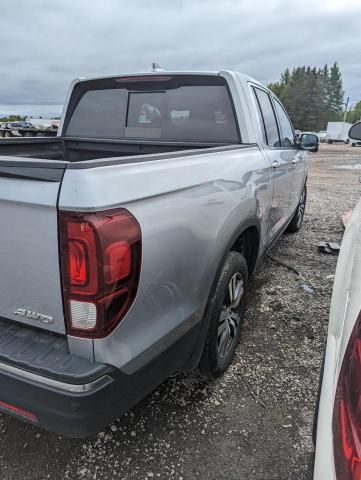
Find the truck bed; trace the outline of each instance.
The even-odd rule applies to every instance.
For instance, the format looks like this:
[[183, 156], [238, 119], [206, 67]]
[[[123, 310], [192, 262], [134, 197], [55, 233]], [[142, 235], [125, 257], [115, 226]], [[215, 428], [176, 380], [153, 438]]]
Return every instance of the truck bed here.
[[117, 157], [125, 157], [191, 150], [217, 147], [226, 145], [218, 143], [174, 142], [167, 142], [163, 141], [158, 143], [146, 141], [134, 141], [107, 139], [84, 139], [56, 137], [56, 138], [35, 138], [4, 139], [0, 140], [0, 161], [7, 159], [3, 157], [13, 157], [32, 158], [48, 160], [56, 160], [70, 162], [78, 162], [90, 160]]

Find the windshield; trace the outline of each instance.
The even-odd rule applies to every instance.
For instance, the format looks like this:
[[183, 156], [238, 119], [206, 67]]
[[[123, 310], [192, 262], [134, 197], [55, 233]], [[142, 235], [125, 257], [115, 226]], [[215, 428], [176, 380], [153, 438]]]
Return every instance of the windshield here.
[[[157, 76], [145, 81], [143, 77], [138, 77], [141, 81], [128, 80], [124, 77], [120, 79], [111, 79], [111, 83], [101, 88], [89, 88], [82, 92], [76, 92], [77, 99], [66, 130], [66, 136], [70, 137], [144, 139], [160, 139], [179, 142], [184, 141], [235, 143], [239, 141], [235, 118], [229, 94], [224, 80], [219, 77], [197, 77], [193, 79], [189, 77], [167, 77], [157, 80]], [[97, 86], [94, 81], [85, 83], [90, 83], [89, 87]], [[83, 91], [85, 85], [79, 84]]]

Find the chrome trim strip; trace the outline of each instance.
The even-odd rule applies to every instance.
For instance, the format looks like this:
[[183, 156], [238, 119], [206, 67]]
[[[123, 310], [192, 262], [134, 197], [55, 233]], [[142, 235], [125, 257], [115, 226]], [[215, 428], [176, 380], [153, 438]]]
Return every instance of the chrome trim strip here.
[[105, 375], [91, 382], [84, 384], [71, 384], [45, 377], [4, 363], [0, 362], [0, 373], [2, 372], [10, 374], [22, 380], [29, 380], [48, 387], [54, 388], [58, 390], [73, 393], [84, 393], [89, 392], [106, 385], [112, 381], [111, 376]]

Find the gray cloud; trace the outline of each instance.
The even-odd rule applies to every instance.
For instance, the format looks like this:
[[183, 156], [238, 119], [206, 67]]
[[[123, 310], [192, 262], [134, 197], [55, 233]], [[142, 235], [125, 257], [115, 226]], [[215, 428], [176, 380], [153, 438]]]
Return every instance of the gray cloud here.
[[0, 20], [0, 112], [9, 108], [32, 111], [54, 111], [54, 107], [63, 103], [69, 83], [74, 77], [149, 70], [152, 61], [157, 61], [168, 69], [233, 69], [247, 73], [266, 83], [277, 80], [284, 68], [305, 64], [320, 66], [338, 61], [342, 69], [346, 93], [354, 102], [361, 98], [361, 64], [359, 60], [359, 28], [361, 9], [357, 0], [336, 1], [310, 0], [257, 0], [135, 0], [128, 2], [121, 0], [33, 0], [19, 0], [2, 4]]

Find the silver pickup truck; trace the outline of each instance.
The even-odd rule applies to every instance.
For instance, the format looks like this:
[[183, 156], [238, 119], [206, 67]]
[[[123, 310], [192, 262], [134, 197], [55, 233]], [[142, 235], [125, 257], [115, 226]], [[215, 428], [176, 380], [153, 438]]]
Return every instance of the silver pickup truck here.
[[295, 141], [292, 124], [278, 99], [260, 83], [247, 76], [229, 71], [213, 72], [159, 72], [76, 80], [71, 84], [57, 138], [5, 139], [0, 142], [0, 410], [45, 428], [76, 437], [88, 436], [113, 420], [177, 370], [194, 370], [213, 378], [222, 374], [231, 362], [240, 337], [245, 311], [248, 280], [260, 259], [286, 229], [293, 232], [301, 228], [306, 201], [307, 151], [317, 150], [317, 137], [305, 135]]

